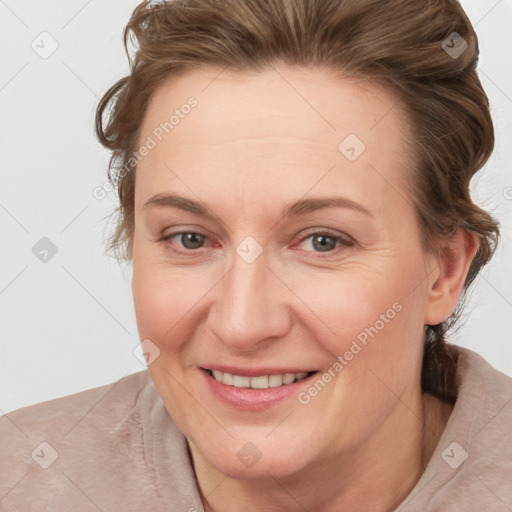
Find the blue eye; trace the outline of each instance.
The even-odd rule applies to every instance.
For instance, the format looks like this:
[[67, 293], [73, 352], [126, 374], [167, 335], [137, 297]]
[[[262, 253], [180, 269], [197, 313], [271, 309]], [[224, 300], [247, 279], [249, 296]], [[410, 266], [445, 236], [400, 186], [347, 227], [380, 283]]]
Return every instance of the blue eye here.
[[335, 251], [339, 246], [346, 246], [353, 245], [352, 242], [340, 236], [335, 235], [329, 232], [315, 232], [301, 239], [301, 244], [305, 243], [311, 248], [304, 250], [323, 253]]
[[311, 246], [316, 250], [320, 252], [326, 252], [332, 250], [336, 247], [338, 240], [334, 237], [322, 234], [317, 234], [307, 237], [305, 240], [311, 239]]

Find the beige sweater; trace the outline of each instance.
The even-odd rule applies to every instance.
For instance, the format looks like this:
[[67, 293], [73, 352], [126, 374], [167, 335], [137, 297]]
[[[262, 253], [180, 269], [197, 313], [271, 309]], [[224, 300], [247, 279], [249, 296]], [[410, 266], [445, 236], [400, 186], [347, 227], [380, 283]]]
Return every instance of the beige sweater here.
[[[204, 512], [185, 439], [168, 414], [146, 370], [128, 376], [112, 384], [14, 411], [0, 418], [0, 511], [147, 512]], [[460, 347], [458, 376], [460, 383], [457, 401], [444, 433], [423, 475], [397, 511], [403, 512], [450, 511], [503, 512], [512, 510], [512, 379], [496, 370], [477, 354]]]

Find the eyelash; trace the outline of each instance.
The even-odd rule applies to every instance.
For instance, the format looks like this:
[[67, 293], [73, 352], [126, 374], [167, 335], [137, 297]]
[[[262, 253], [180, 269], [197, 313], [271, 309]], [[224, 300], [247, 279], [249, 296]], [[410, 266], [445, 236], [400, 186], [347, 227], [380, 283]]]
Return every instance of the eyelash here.
[[[355, 245], [354, 240], [347, 236], [341, 236], [325, 229], [311, 228], [298, 242], [300, 244], [314, 235], [327, 237], [335, 240], [337, 244], [341, 244], [336, 248], [325, 252], [310, 250], [301, 250], [301, 252], [310, 253], [314, 253], [321, 258], [325, 258], [337, 253], [342, 249]], [[172, 238], [180, 235], [191, 234], [198, 235], [208, 239], [207, 235], [203, 233], [195, 231], [177, 231], [164, 236], [158, 240], [161, 242], [166, 242], [170, 250], [176, 253], [189, 256], [195, 254], [199, 256], [203, 253], [203, 247], [196, 249], [174, 249], [169, 242]]]

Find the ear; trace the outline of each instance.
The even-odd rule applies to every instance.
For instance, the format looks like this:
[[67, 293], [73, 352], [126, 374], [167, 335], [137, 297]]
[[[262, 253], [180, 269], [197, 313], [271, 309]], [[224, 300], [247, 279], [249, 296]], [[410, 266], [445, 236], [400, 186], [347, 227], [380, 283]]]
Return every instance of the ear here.
[[424, 325], [436, 325], [446, 320], [454, 311], [462, 291], [465, 280], [472, 261], [479, 247], [477, 234], [461, 229], [443, 246], [439, 255], [435, 257], [434, 263], [437, 267], [437, 271], [433, 274], [434, 278], [429, 286]]

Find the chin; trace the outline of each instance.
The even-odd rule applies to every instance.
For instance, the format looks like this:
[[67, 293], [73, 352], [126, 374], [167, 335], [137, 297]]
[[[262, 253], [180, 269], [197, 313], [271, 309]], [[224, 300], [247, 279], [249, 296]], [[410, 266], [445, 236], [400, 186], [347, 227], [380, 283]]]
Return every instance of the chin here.
[[201, 452], [203, 457], [207, 459], [209, 463], [222, 473], [239, 480], [247, 480], [268, 479], [269, 475], [276, 478], [284, 478], [300, 472], [307, 463], [303, 448], [294, 446], [292, 442], [285, 446], [281, 440], [277, 440], [273, 443], [261, 438], [258, 440], [252, 441], [233, 442], [228, 445], [217, 444], [212, 451], [212, 444], [205, 447], [195, 445]]

